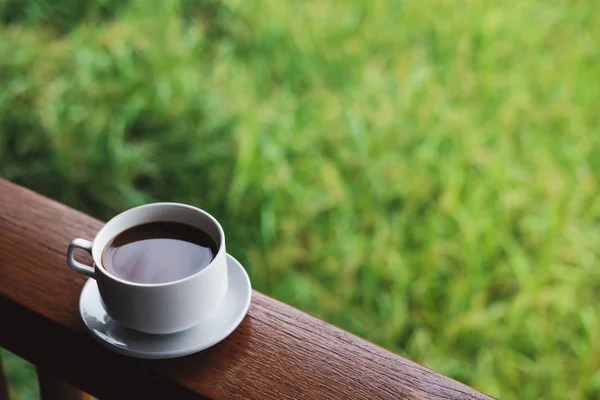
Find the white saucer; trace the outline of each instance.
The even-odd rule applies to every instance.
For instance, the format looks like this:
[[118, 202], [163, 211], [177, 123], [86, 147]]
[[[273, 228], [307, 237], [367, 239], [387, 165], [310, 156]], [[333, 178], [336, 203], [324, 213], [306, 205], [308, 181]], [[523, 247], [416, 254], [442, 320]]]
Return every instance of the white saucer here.
[[216, 344], [224, 339], [234, 331], [242, 321], [248, 310], [251, 297], [251, 287], [249, 278], [243, 266], [234, 258], [228, 254], [228, 288], [224, 299], [211, 316], [189, 329], [174, 334], [160, 335], [147, 334], [126, 328], [110, 318], [102, 306], [96, 281], [90, 278], [85, 284], [80, 297], [80, 313], [89, 332], [104, 346], [118, 353], [133, 357], [149, 359], [158, 359], [171, 358], [183, 356], [203, 350]]

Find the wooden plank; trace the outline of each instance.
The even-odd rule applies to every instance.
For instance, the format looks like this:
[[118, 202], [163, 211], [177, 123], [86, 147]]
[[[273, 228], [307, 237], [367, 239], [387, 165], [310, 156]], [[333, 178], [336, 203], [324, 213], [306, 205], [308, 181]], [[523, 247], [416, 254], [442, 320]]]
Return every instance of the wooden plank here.
[[9, 399], [8, 394], [8, 387], [4, 373], [2, 361], [2, 359], [0, 356], [0, 400], [7, 400]]
[[93, 400], [92, 396], [72, 386], [63, 380], [60, 375], [56, 375], [53, 370], [47, 370], [38, 368], [37, 371], [41, 400]]
[[201, 396], [212, 398], [322, 398], [459, 399], [490, 399], [481, 393], [255, 291], [249, 313], [237, 330], [223, 342], [203, 352], [178, 359], [148, 361], [124, 357], [104, 349], [85, 333], [78, 311], [78, 298], [85, 279], [67, 268], [65, 258], [67, 246], [72, 238], [81, 237], [92, 239], [103, 224], [99, 221], [0, 178], [0, 306], [1, 314], [0, 345], [43, 367], [53, 368], [69, 381], [96, 397], [119, 398], [197, 398]]

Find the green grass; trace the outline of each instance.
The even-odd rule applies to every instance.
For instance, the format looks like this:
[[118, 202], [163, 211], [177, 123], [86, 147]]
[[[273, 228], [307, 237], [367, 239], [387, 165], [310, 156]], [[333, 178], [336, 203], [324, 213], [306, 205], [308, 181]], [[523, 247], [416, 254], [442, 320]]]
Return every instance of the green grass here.
[[37, 383], [37, 378], [34, 366], [26, 361], [0, 348], [0, 353], [5, 374], [5, 378], [9, 384], [9, 395], [11, 399], [35, 399], [39, 398], [39, 389]]
[[600, 387], [600, 125], [600, 3], [589, 1], [374, 1], [110, 1], [95, 2], [12, 0], [0, 4], [0, 175], [103, 219], [131, 206], [157, 200], [186, 202], [204, 208], [222, 221], [228, 238], [228, 250], [248, 267], [254, 287], [434, 369], [503, 399], [600, 399]]

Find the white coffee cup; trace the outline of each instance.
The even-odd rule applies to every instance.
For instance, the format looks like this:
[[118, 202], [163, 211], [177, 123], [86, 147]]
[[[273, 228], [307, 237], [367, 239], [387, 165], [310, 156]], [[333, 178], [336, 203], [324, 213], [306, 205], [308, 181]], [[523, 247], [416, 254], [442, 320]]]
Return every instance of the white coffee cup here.
[[[100, 230], [92, 242], [79, 238], [73, 240], [68, 249], [67, 262], [70, 268], [84, 275], [96, 279], [105, 310], [115, 321], [127, 327], [143, 332], [155, 334], [166, 334], [185, 330], [195, 325], [210, 314], [223, 299], [227, 289], [227, 258], [224, 232], [218, 221], [208, 213], [198, 208], [188, 205], [176, 203], [154, 203], [129, 209], [113, 218]], [[186, 278], [171, 282], [156, 284], [146, 284], [127, 281], [108, 272], [102, 265], [102, 252], [115, 236], [128, 229], [144, 223], [165, 221], [185, 223], [208, 233], [217, 244], [218, 250], [215, 257], [205, 268]], [[73, 255], [74, 249], [82, 249], [90, 253], [95, 265], [89, 266], [75, 260]]]

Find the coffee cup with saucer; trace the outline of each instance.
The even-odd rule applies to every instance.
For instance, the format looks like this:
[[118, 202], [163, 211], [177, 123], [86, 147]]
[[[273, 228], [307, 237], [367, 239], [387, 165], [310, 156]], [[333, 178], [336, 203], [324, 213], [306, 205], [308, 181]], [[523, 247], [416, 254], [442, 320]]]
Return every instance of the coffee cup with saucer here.
[[[208, 213], [193, 206], [177, 203], [153, 203], [129, 209], [110, 220], [98, 233], [92, 242], [82, 239], [73, 239], [67, 253], [67, 263], [70, 268], [90, 278], [85, 284], [80, 297], [80, 314], [87, 329], [95, 339], [107, 348], [122, 354], [140, 358], [170, 358], [182, 356], [203, 350], [219, 342], [232, 333], [241, 322], [248, 311], [251, 297], [251, 284], [247, 273], [241, 264], [226, 252], [224, 231], [218, 221]], [[154, 222], [174, 222], [183, 223], [208, 233], [217, 245], [216, 255], [206, 267], [190, 276], [176, 281], [154, 284], [140, 283], [125, 280], [108, 271], [102, 264], [102, 252], [115, 236], [135, 226]], [[93, 267], [74, 260], [74, 249], [83, 249], [92, 255]]]

